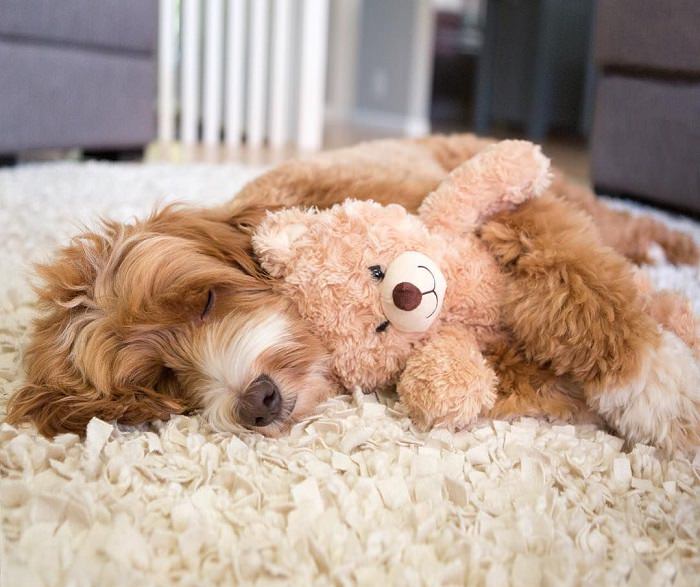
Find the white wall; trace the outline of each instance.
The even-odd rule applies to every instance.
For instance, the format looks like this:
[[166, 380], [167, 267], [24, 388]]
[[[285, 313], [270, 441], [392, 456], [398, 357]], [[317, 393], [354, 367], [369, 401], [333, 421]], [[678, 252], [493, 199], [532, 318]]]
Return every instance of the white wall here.
[[411, 135], [419, 135], [429, 132], [429, 108], [432, 79], [434, 16], [432, 0], [333, 0], [330, 27], [330, 53], [328, 87], [328, 110], [332, 120], [348, 120], [364, 126], [371, 126]]

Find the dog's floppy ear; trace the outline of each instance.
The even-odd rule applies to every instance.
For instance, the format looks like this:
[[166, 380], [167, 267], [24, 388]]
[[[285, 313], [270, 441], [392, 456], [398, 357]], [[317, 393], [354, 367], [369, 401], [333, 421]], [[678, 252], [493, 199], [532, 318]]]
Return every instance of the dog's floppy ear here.
[[171, 375], [153, 356], [148, 362], [144, 350], [133, 351], [137, 359], [128, 364], [128, 373], [134, 380], [116, 379], [114, 359], [118, 345], [113, 326], [95, 300], [95, 285], [104, 266], [108, 264], [114, 242], [121, 239], [125, 227], [116, 223], [105, 223], [104, 234], [88, 232], [78, 236], [49, 263], [36, 267], [42, 281], [36, 288], [40, 313], [34, 320], [33, 332], [24, 356], [26, 383], [9, 399], [7, 422], [15, 424], [27, 421], [33, 422], [41, 433], [48, 435], [65, 432], [84, 433], [89, 420], [95, 416], [107, 421], [117, 420], [126, 424], [137, 424], [156, 419], [166, 419], [171, 414], [184, 412], [191, 408], [188, 398], [180, 396]]
[[25, 352], [26, 383], [13, 394], [9, 401], [7, 421], [12, 425], [31, 420], [40, 432], [46, 435], [68, 432], [83, 434], [91, 417], [133, 425], [156, 419], [166, 420], [170, 415], [191, 410], [186, 397], [181, 397], [167, 372], [153, 363], [149, 377], [140, 384], [124, 382], [118, 385], [109, 378], [113, 365], [107, 353], [101, 352], [101, 347], [92, 341], [94, 347], [88, 355], [97, 363], [101, 363], [105, 376], [101, 378], [101, 391], [77, 367], [71, 355], [77, 336], [77, 328], [69, 327], [77, 321], [69, 317], [70, 313], [82, 311], [58, 306], [54, 311], [35, 320], [33, 337]]
[[86, 386], [80, 389], [56, 387], [51, 385], [27, 383], [23, 386], [10, 398], [7, 422], [13, 424], [19, 424], [23, 422], [32, 422], [43, 435], [50, 436], [61, 433], [72, 432], [83, 436], [91, 418], [96, 417], [109, 422], [116, 421], [122, 424], [136, 425], [156, 419], [167, 420], [171, 415], [183, 413], [191, 408], [181, 401], [154, 390], [137, 388], [107, 398]]
[[291, 208], [269, 213], [255, 232], [252, 239], [253, 249], [262, 266], [272, 277], [283, 278], [286, 274], [286, 269], [290, 267], [290, 263], [298, 246], [304, 242], [304, 237], [308, 232], [311, 219], [317, 214], [316, 210], [310, 209]]

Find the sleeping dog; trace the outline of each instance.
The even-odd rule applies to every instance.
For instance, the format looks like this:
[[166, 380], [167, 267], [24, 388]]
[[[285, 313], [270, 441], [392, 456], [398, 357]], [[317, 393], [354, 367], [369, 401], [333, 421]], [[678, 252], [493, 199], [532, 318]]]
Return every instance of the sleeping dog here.
[[[82, 433], [92, 416], [132, 425], [199, 408], [215, 428], [226, 431], [241, 425], [274, 435], [302, 417], [335, 390], [327, 377], [327, 360], [324, 349], [294, 310], [272, 292], [270, 277], [259, 268], [251, 249], [251, 233], [270, 208], [298, 205], [327, 207], [348, 197], [398, 203], [413, 212], [452, 168], [493, 142], [470, 134], [413, 139], [376, 141], [283, 164], [248, 184], [229, 204], [217, 208], [199, 209], [170, 206], [132, 224], [105, 222], [99, 228], [76, 236], [51, 262], [37, 269], [44, 282], [38, 290], [39, 312], [25, 357], [27, 381], [9, 402], [9, 422], [32, 420], [45, 435], [66, 431]], [[612, 210], [586, 189], [557, 174], [550, 191], [591, 214], [604, 242], [635, 262], [647, 261], [651, 243], [660, 245], [672, 263], [698, 263], [698, 250], [690, 238], [650, 219]], [[526, 399], [513, 403], [511, 416], [533, 412]], [[601, 276], [600, 280], [628, 280], [627, 273]], [[630, 365], [638, 365], [640, 356], [629, 354]]]

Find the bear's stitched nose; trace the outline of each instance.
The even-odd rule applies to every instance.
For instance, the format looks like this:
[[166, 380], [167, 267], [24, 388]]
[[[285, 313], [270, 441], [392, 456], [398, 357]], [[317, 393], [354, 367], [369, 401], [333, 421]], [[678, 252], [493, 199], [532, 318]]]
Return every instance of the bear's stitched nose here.
[[422, 293], [416, 286], [408, 282], [401, 282], [395, 286], [392, 292], [392, 298], [395, 306], [400, 309], [406, 311], [410, 311], [416, 308], [420, 305], [422, 298]]

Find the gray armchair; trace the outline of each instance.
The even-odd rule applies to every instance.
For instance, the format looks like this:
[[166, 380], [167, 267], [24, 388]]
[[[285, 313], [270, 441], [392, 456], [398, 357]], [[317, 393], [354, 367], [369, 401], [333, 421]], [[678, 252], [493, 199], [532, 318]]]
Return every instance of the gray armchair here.
[[593, 182], [599, 191], [640, 197], [658, 203], [700, 213], [700, 2], [696, 0], [598, 0], [595, 36], [595, 59], [599, 74], [591, 145]]
[[156, 54], [158, 21], [156, 0], [0, 0], [0, 154], [13, 154], [26, 150], [45, 148], [73, 148], [114, 150], [141, 148], [155, 137], [155, 108], [157, 73]]

